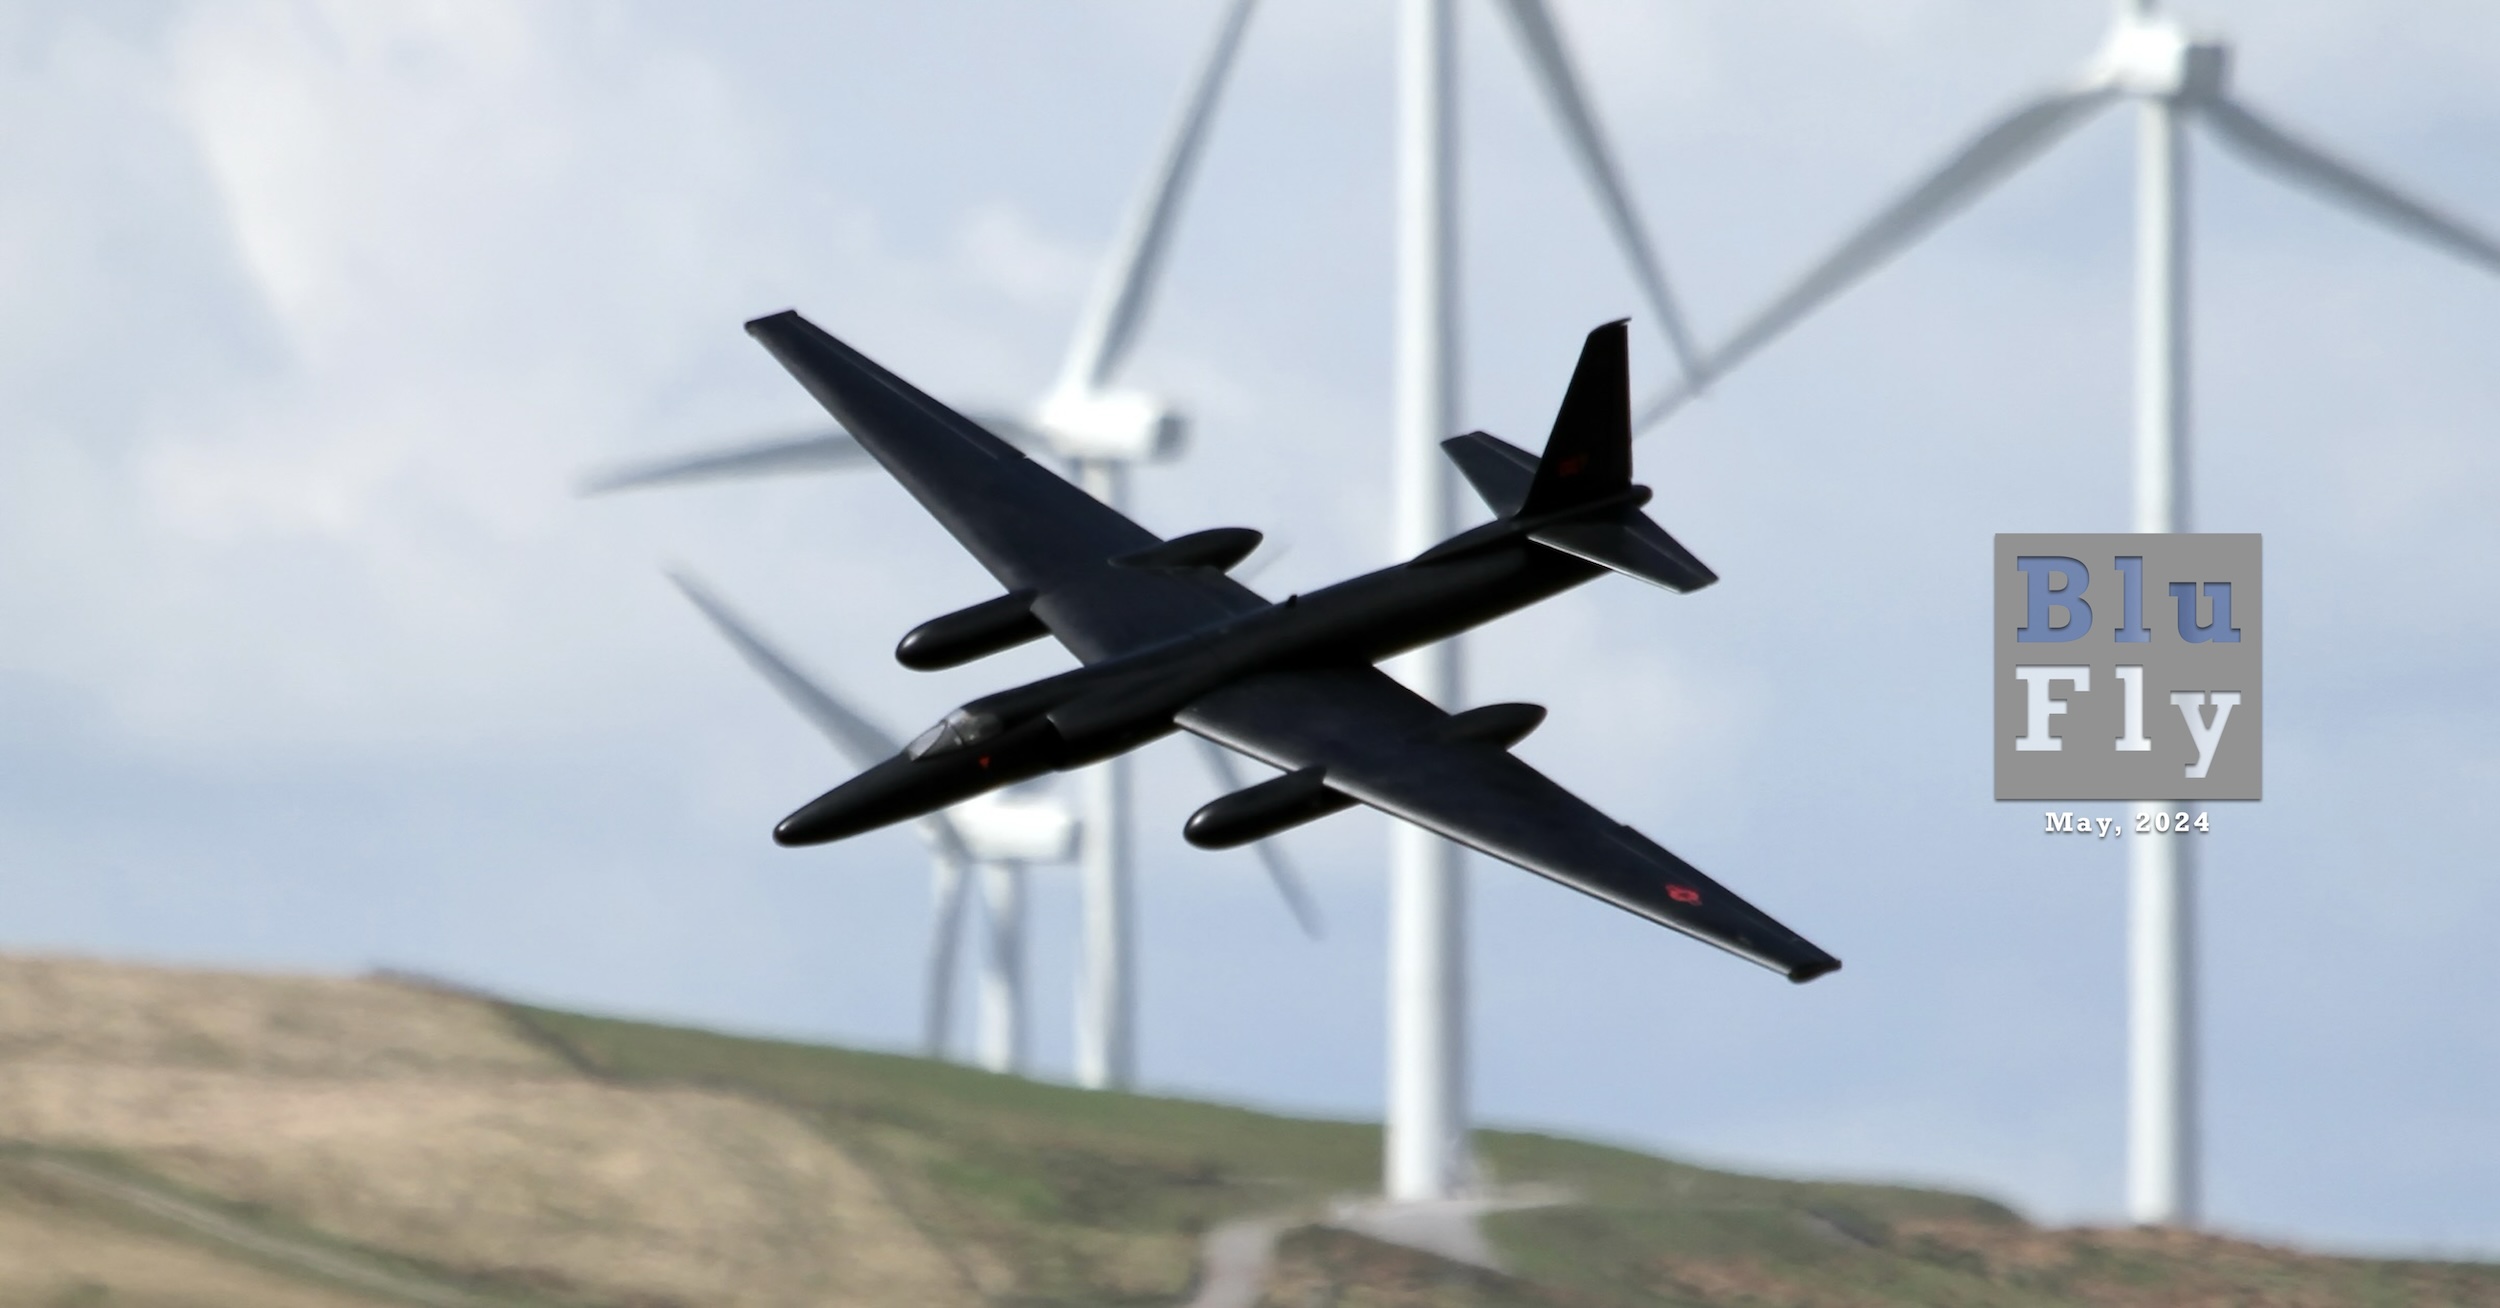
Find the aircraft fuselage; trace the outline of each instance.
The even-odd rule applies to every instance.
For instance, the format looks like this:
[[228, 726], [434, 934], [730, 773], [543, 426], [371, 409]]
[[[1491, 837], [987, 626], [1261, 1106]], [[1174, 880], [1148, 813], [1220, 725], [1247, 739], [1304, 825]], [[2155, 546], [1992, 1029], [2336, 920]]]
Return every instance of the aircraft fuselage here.
[[1254, 610], [1158, 645], [982, 697], [962, 706], [896, 756], [863, 772], [790, 815], [774, 831], [784, 846], [825, 843], [933, 812], [999, 787], [1124, 753], [1174, 730], [1179, 710], [1223, 685], [1267, 671], [1374, 663], [1455, 635], [1601, 576], [1607, 569], [1529, 541], [1517, 523], [1496, 521], [1463, 534], [1411, 560]]

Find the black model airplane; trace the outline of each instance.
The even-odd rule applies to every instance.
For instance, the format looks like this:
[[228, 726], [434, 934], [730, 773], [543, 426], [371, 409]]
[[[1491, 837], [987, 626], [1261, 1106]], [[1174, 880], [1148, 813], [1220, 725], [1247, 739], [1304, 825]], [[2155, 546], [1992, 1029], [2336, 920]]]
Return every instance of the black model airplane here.
[[1403, 563], [1273, 604], [1225, 574], [1261, 541], [1250, 528], [1220, 528], [1162, 540], [801, 317], [784, 311], [747, 328], [1008, 591], [915, 628], [901, 639], [896, 658], [917, 669], [947, 668], [1051, 634], [1084, 666], [964, 704], [902, 750], [792, 813], [774, 831], [782, 845], [821, 844], [929, 813], [1000, 786], [1111, 757], [1181, 728], [1284, 769], [1286, 774], [1211, 801], [1186, 821], [1185, 837], [1203, 848], [1232, 848], [1362, 802], [1804, 982], [1836, 970], [1840, 962], [1630, 827], [1614, 822], [1507, 751], [1546, 716], [1535, 704], [1496, 704], [1448, 714], [1372, 666], [1616, 570], [1682, 592], [1711, 584], [1717, 576], [1641, 511], [1651, 491], [1631, 481], [1626, 326], [1617, 321], [1589, 334], [1542, 459], [1480, 431], [1444, 441], [1445, 449], [1498, 516]]

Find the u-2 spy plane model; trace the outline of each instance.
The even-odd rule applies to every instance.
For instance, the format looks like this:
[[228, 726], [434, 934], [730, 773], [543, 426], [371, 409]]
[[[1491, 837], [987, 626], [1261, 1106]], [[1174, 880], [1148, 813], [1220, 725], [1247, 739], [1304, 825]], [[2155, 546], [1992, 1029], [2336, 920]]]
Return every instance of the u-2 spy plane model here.
[[899, 641], [897, 660], [917, 670], [953, 667], [1050, 634], [1081, 660], [1079, 668], [965, 703], [902, 750], [788, 815], [773, 832], [783, 846], [823, 844], [913, 818], [1046, 772], [1098, 762], [1181, 728], [1276, 766], [1285, 774], [1211, 801], [1186, 820], [1185, 838], [1204, 849], [1244, 845], [1361, 802], [1804, 982], [1838, 969], [1841, 962], [1633, 829], [1615, 822], [1508, 752], [1546, 716], [1536, 704], [1494, 704], [1449, 714], [1372, 665], [1548, 598], [1613, 570], [1682, 592], [1712, 584], [1717, 576], [1641, 511], [1652, 492], [1631, 480], [1627, 329], [1617, 321], [1589, 334], [1541, 459], [1482, 431], [1448, 439], [1443, 448], [1498, 516], [1400, 564], [1272, 603], [1227, 575], [1262, 539], [1252, 528], [1216, 528], [1162, 540], [790, 310], [750, 322], [746, 328], [1007, 589], [1005, 594], [919, 625]]

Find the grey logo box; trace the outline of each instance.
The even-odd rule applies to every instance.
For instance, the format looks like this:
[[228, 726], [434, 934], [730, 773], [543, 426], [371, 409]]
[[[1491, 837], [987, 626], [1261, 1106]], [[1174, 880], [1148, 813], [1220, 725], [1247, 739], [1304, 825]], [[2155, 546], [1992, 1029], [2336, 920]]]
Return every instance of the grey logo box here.
[[2000, 800], [2256, 800], [2261, 797], [2263, 696], [2261, 682], [2261, 537], [2256, 534], [1998, 534], [1994, 546], [1995, 797]]

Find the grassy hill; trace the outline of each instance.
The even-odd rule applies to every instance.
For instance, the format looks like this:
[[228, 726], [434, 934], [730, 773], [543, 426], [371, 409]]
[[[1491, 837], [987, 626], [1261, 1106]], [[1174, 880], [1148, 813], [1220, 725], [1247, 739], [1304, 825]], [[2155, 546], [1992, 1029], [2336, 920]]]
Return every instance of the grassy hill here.
[[2500, 1305], [2500, 1266], [2336, 1259], [2216, 1238], [2155, 1232], [2039, 1229], [1988, 1200], [1918, 1189], [1766, 1180], [1543, 1135], [1484, 1133], [1479, 1148], [1502, 1180], [1566, 1186], [1577, 1201], [1486, 1219], [1505, 1273], [1483, 1271], [1318, 1224], [1330, 1202], [1376, 1183], [1378, 1128], [1150, 1097], [1079, 1092], [917, 1059], [735, 1037], [507, 1005], [390, 981], [239, 976], [51, 959], [0, 959], [0, 1305], [590, 1305], [1179, 1304], [1191, 1293], [1203, 1234], [1228, 1219], [1276, 1214], [1285, 1228], [1264, 1302], [1275, 1305]]

